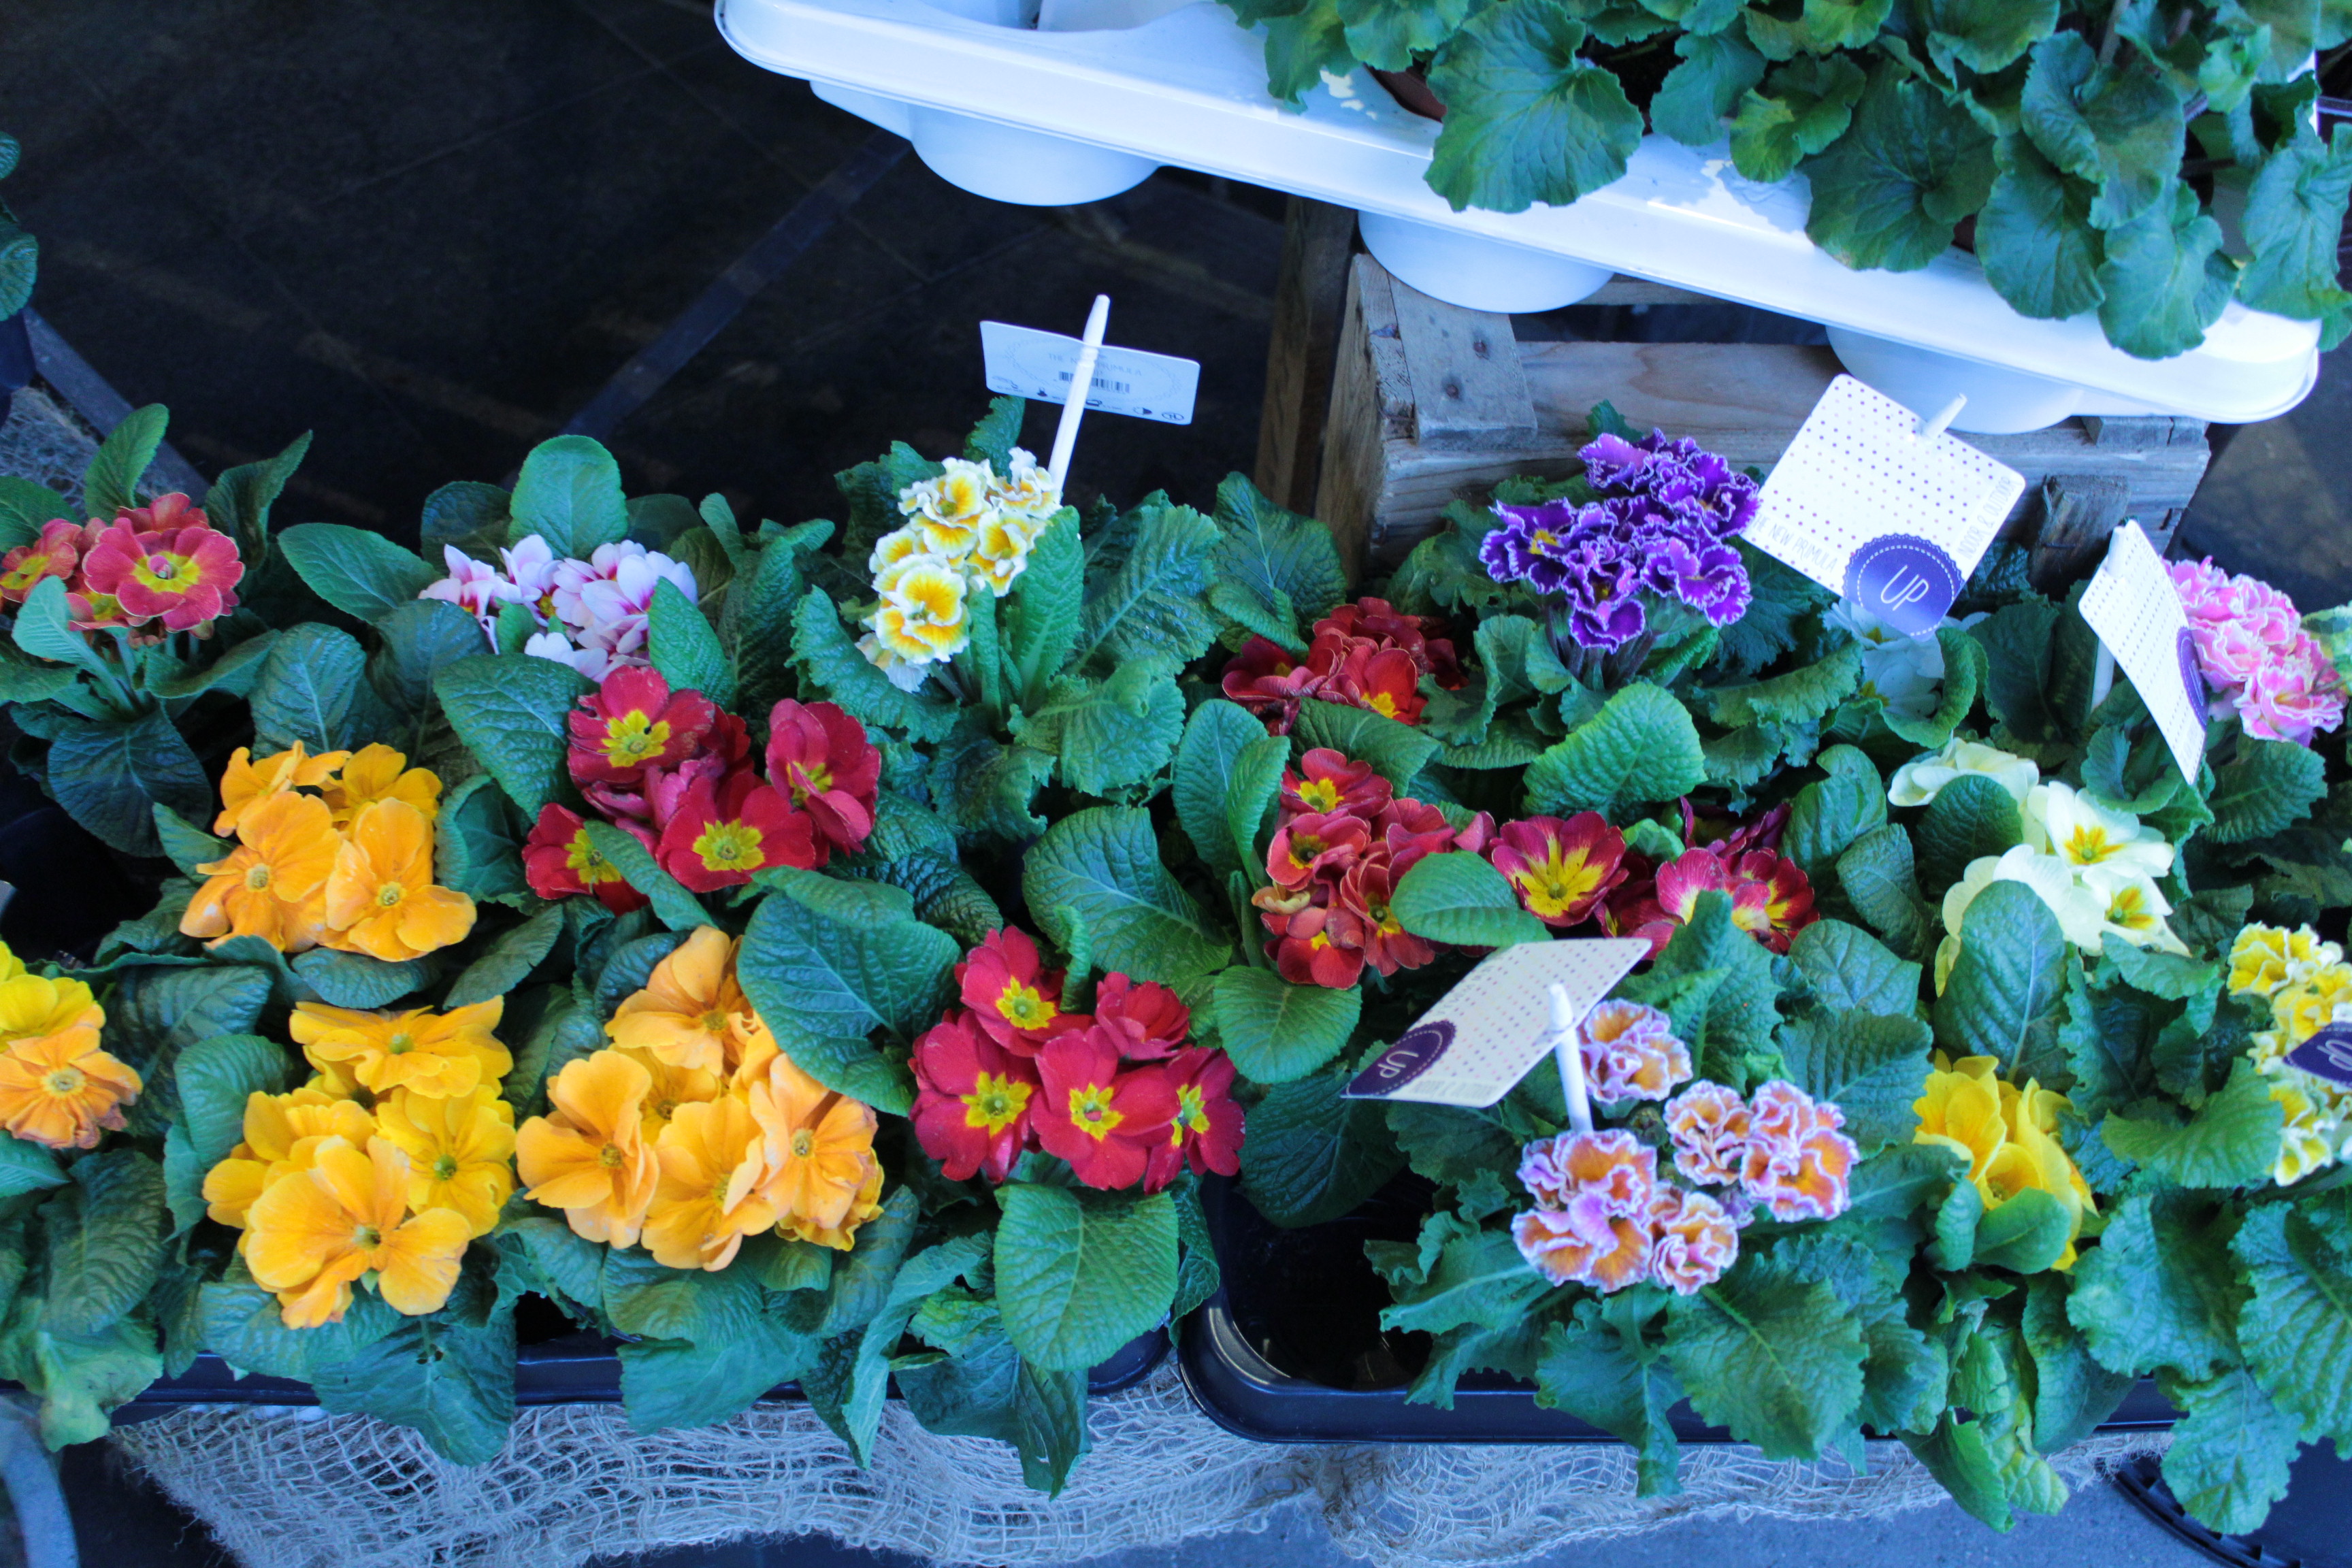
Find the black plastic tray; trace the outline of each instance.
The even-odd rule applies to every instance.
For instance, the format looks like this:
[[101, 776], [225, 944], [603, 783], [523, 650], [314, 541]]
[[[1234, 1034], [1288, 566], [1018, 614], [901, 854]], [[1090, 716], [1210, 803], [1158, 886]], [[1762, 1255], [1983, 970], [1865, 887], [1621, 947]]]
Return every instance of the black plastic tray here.
[[[1601, 1428], [1536, 1404], [1533, 1386], [1502, 1374], [1475, 1372], [1461, 1378], [1451, 1410], [1406, 1401], [1419, 1337], [1380, 1331], [1376, 1315], [1388, 1292], [1361, 1255], [1363, 1239], [1408, 1239], [1426, 1208], [1428, 1186], [1407, 1176], [1354, 1213], [1328, 1225], [1283, 1231], [1261, 1217], [1229, 1183], [1210, 1183], [1203, 1199], [1223, 1279], [1219, 1291], [1184, 1323], [1178, 1363], [1189, 1393], [1209, 1419], [1237, 1436], [1267, 1443], [1358, 1443], [1543, 1444], [1621, 1441]], [[2101, 1431], [2168, 1428], [2178, 1415], [2148, 1379], [2137, 1384]], [[1303, 1344], [1302, 1326], [1339, 1342], [1356, 1387], [1307, 1374], [1307, 1363], [1329, 1357], [1324, 1346]], [[1682, 1442], [1721, 1443], [1735, 1439], [1680, 1403], [1669, 1417]]]

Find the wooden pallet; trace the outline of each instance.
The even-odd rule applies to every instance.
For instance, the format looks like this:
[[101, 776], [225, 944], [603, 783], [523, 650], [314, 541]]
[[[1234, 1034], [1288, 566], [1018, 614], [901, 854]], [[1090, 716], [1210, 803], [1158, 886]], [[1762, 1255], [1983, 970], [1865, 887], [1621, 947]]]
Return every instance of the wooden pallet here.
[[[1312, 510], [1335, 531], [1352, 571], [1379, 575], [1434, 529], [1451, 500], [1481, 495], [1508, 475], [1573, 473], [1591, 406], [1607, 400], [1633, 425], [1692, 437], [1739, 465], [1769, 469], [1841, 366], [1827, 347], [1747, 344], [1569, 342], [1519, 342], [1509, 317], [1444, 305], [1396, 280], [1367, 254], [1349, 262]], [[2003, 535], [2035, 542], [2034, 576], [2054, 584], [2091, 564], [2115, 525], [2135, 516], [2162, 548], [2198, 488], [2210, 458], [2203, 424], [2190, 419], [2074, 417], [2042, 432], [1961, 437], [2024, 474], [2028, 487]], [[1714, 303], [1704, 297], [1637, 279], [1617, 279], [1590, 303]], [[1263, 458], [1282, 440], [1262, 436], [1261, 476], [1277, 500], [1304, 504], [1302, 461], [1270, 473]], [[1310, 379], [1291, 373], [1283, 384], [1305, 391]], [[1308, 420], [1284, 427], [1295, 444]]]

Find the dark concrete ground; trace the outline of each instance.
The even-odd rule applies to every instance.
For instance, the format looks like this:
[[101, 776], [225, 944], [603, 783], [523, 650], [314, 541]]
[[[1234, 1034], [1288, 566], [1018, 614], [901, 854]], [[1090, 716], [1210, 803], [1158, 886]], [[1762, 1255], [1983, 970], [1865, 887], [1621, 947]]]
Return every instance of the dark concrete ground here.
[[[412, 535], [423, 497], [448, 479], [500, 479], [870, 133], [868, 127], [732, 56], [694, 0], [0, 0], [0, 122], [26, 145], [5, 195], [44, 245], [37, 307], [131, 402], [170, 405], [174, 445], [207, 472], [278, 448], [305, 428], [319, 437], [287, 504], [287, 521], [336, 520]], [[1077, 484], [1129, 499], [1155, 488], [1203, 501], [1227, 469], [1251, 467], [1281, 234], [1279, 195], [1171, 171], [1112, 201], [1065, 211], [1008, 207], [956, 191], [908, 156], [612, 438], [634, 490], [726, 491], [740, 511], [791, 520], [835, 512], [831, 474], [900, 439], [942, 453], [985, 405], [977, 325], [983, 318], [1076, 331], [1094, 292], [1113, 294], [1112, 341], [1202, 361], [1199, 413], [1188, 428], [1098, 417], [1081, 448]], [[2183, 531], [2189, 548], [2276, 581], [2308, 609], [2352, 598], [2352, 363], [2291, 416], [2235, 433]], [[2108, 1488], [2089, 1489], [2063, 1515], [1997, 1539], [1948, 1506], [1891, 1523], [1689, 1523], [1606, 1547], [1620, 1563], [2163, 1564], [2198, 1561]], [[89, 1562], [216, 1566], [226, 1560], [158, 1494], [84, 1449], [65, 1465]], [[1324, 1565], [1339, 1561], [1318, 1526], [1293, 1513], [1266, 1532], [1104, 1559], [1118, 1568]], [[683, 1550], [635, 1560], [649, 1568], [909, 1568], [913, 1562], [803, 1540]], [[1032, 413], [1031, 445], [1046, 444], [1050, 415]]]

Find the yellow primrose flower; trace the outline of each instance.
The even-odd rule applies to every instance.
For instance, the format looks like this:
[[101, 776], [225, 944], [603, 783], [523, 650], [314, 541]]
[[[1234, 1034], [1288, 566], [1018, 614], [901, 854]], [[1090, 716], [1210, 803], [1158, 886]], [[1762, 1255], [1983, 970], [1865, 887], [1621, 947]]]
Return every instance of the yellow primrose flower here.
[[2352, 1022], [2352, 966], [2338, 963], [2317, 967], [2302, 979], [2280, 988], [2271, 999], [2274, 1024], [2288, 1034], [2290, 1045], [2299, 1044], [2321, 1028], [2335, 1022]]
[[998, 517], [982, 525], [974, 549], [964, 563], [975, 586], [985, 586], [995, 598], [1003, 598], [1026, 566], [1034, 537], [1010, 519]]
[[994, 485], [991, 497], [1001, 511], [1030, 527], [1032, 539], [1045, 527], [1061, 504], [1060, 488], [1048, 468], [1038, 465], [1033, 454], [1015, 447], [1009, 455], [1006, 475]]
[[408, 1202], [415, 1211], [442, 1207], [457, 1213], [467, 1223], [469, 1237], [487, 1235], [497, 1224], [499, 1212], [515, 1189], [513, 1111], [493, 1086], [484, 1085], [468, 1095], [438, 1100], [410, 1089], [396, 1090], [378, 1111], [382, 1135], [407, 1154], [410, 1163]]
[[829, 1090], [781, 1054], [772, 1058], [766, 1077], [749, 1087], [749, 1109], [763, 1137], [765, 1161], [761, 1194], [782, 1222], [799, 1221], [816, 1232], [837, 1233], [849, 1224], [859, 1194], [880, 1170], [872, 1147], [878, 1121], [870, 1106]]
[[226, 858], [195, 868], [205, 878], [181, 917], [181, 933], [216, 943], [232, 936], [257, 935], [285, 952], [299, 952], [318, 944], [325, 920], [325, 889], [342, 847], [326, 805], [315, 796], [283, 790], [261, 795], [244, 805], [237, 824], [238, 844]]
[[1930, 804], [1943, 787], [1971, 773], [1993, 778], [2022, 806], [2039, 778], [2038, 765], [2032, 761], [1977, 742], [1954, 739], [1936, 752], [1922, 756], [1897, 768], [1890, 781], [1888, 799], [1890, 805], [1906, 807]]
[[875, 584], [882, 600], [865, 623], [873, 632], [880, 647], [902, 659], [919, 664], [948, 658], [966, 647], [969, 637], [966, 581], [960, 568], [937, 554], [913, 555], [887, 568]]
[[250, 1205], [275, 1182], [292, 1172], [310, 1169], [317, 1149], [325, 1138], [340, 1138], [354, 1147], [362, 1147], [377, 1130], [373, 1114], [353, 1100], [334, 1098], [308, 1088], [276, 1096], [256, 1091], [248, 1095], [243, 1121], [244, 1141], [206, 1173], [202, 1189], [211, 1219], [235, 1228], [245, 1229]]
[[0, 942], [0, 985], [26, 973], [26, 967], [5, 942]]
[[289, 1024], [292, 1037], [314, 1065], [346, 1062], [361, 1084], [379, 1096], [404, 1087], [436, 1097], [467, 1096], [483, 1082], [495, 1083], [513, 1068], [510, 1054], [493, 1034], [502, 1016], [503, 996], [441, 1014], [422, 1008], [395, 1013], [347, 1009], [319, 1003], [297, 1003]]
[[721, 1074], [732, 1068], [740, 1047], [737, 1030], [752, 1011], [737, 981], [734, 970], [738, 943], [718, 929], [703, 925], [654, 967], [646, 985], [622, 1001], [604, 1030], [616, 1047], [644, 1052], [675, 1067]]
[[2284, 985], [2302, 982], [2317, 970], [2343, 963], [2343, 950], [2336, 943], [2322, 941], [2308, 925], [2294, 930], [2250, 923], [2240, 931], [2231, 950], [2230, 990], [2234, 994], [2272, 997]]
[[2038, 784], [2028, 795], [2023, 814], [2028, 843], [2047, 850], [2076, 872], [2101, 866], [2153, 878], [2164, 875], [2171, 868], [2174, 849], [2159, 830], [2143, 826], [2132, 813], [2108, 809], [2061, 782]]
[[1921, 1121], [1914, 1142], [1953, 1148], [1969, 1160], [1968, 1179], [1977, 1187], [1989, 1213], [2029, 1189], [2043, 1191], [2058, 1201], [2070, 1217], [2069, 1242], [2053, 1268], [2071, 1268], [2084, 1220], [2096, 1214], [2095, 1198], [2057, 1137], [2059, 1117], [2072, 1103], [2030, 1079], [2022, 1088], [1998, 1078], [1996, 1058], [1976, 1057], [1952, 1061], [1940, 1052], [1936, 1055], [1915, 1110]]
[[319, 939], [328, 946], [398, 963], [462, 941], [472, 931], [477, 912], [469, 896], [433, 884], [434, 830], [431, 819], [404, 799], [387, 797], [366, 806], [352, 820], [324, 885], [327, 927]]
[[398, 1148], [381, 1137], [369, 1140], [363, 1151], [339, 1138], [321, 1142], [313, 1167], [271, 1185], [250, 1207], [245, 1253], [256, 1282], [278, 1294], [285, 1325], [300, 1329], [341, 1321], [351, 1302], [351, 1282], [373, 1270], [383, 1300], [405, 1316], [428, 1314], [445, 1304], [457, 1279], [467, 1239], [466, 1221], [449, 1209], [433, 1208], [411, 1215], [408, 1202], [409, 1162]]
[[952, 458], [943, 460], [943, 472], [934, 479], [912, 484], [900, 492], [899, 508], [921, 531], [929, 552], [957, 562], [972, 548], [982, 525], [995, 510], [992, 498], [996, 479], [989, 464]]
[[1955, 1067], [1948, 1067], [1939, 1052], [1914, 1109], [1920, 1121], [1913, 1142], [1948, 1147], [1968, 1159], [1967, 1179], [1981, 1186], [1992, 1160], [2007, 1141], [2008, 1124], [2002, 1110], [1998, 1081], [1992, 1075], [1994, 1058], [1965, 1058]]
[[714, 1070], [674, 1066], [649, 1051], [625, 1048], [611, 1053], [625, 1057], [646, 1070], [649, 1083], [641, 1106], [642, 1131], [649, 1145], [683, 1105], [712, 1101], [729, 1091], [728, 1081]]
[[2336, 1155], [2336, 1141], [2340, 1129], [2336, 1119], [2326, 1114], [2297, 1083], [2280, 1079], [2270, 1084], [2271, 1097], [2281, 1105], [2284, 1120], [2281, 1145], [2273, 1171], [2274, 1184], [2285, 1187], [2335, 1163]]
[[0, 1044], [47, 1037], [71, 1027], [103, 1028], [106, 1016], [88, 985], [71, 978], [50, 979], [20, 972], [15, 976], [0, 982]]
[[338, 826], [347, 825], [365, 808], [380, 800], [398, 799], [414, 807], [429, 821], [436, 818], [442, 785], [436, 774], [425, 768], [408, 768], [405, 754], [387, 745], [374, 742], [352, 754], [334, 777], [325, 784], [321, 792]]
[[730, 1096], [709, 1103], [682, 1105], [657, 1141], [661, 1177], [644, 1227], [644, 1242], [657, 1262], [673, 1268], [719, 1270], [733, 1260], [745, 1237], [774, 1226], [778, 1215], [759, 1191], [766, 1163], [762, 1134], [748, 1106]]
[[883, 1213], [879, 1196], [884, 1178], [879, 1161], [872, 1161], [846, 1214], [838, 1225], [825, 1226], [806, 1216], [788, 1215], [780, 1219], [776, 1232], [787, 1239], [803, 1241], [839, 1251], [851, 1250], [858, 1228]]
[[910, 523], [880, 537], [869, 555], [868, 576], [878, 578], [890, 567], [912, 556], [929, 552], [919, 524]]
[[236, 835], [247, 811], [268, 796], [299, 787], [317, 787], [325, 783], [351, 754], [345, 751], [333, 751], [311, 758], [299, 741], [291, 749], [259, 759], [250, 759], [248, 748], [239, 747], [233, 752], [221, 784], [222, 809], [215, 820], [215, 834]]
[[659, 1176], [654, 1142], [642, 1131], [642, 1110], [649, 1087], [646, 1068], [621, 1052], [604, 1050], [568, 1064], [548, 1085], [551, 1115], [529, 1119], [516, 1132], [516, 1153], [520, 1175], [534, 1203], [562, 1210], [574, 1233], [586, 1239], [624, 1248], [635, 1245]]
[[1962, 880], [1948, 889], [1941, 910], [1948, 935], [1960, 937], [1964, 915], [1976, 898], [1995, 881], [2015, 881], [2029, 887], [2055, 916], [2068, 942], [2095, 953], [2101, 946], [2103, 907], [2098, 895], [2081, 885], [2072, 868], [2053, 855], [2021, 843], [1998, 857], [1982, 857], [1968, 864]]

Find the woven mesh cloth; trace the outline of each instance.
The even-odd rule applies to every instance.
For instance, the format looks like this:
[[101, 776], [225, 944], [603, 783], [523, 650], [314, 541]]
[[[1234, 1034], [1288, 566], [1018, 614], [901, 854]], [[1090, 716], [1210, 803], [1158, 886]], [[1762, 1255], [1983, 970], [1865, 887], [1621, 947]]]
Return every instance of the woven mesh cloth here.
[[[1637, 1501], [1631, 1454], [1622, 1447], [1272, 1446], [1244, 1441], [1214, 1426], [1193, 1407], [1171, 1366], [1136, 1389], [1093, 1402], [1093, 1450], [1056, 1500], [1027, 1492], [1008, 1449], [988, 1441], [929, 1436], [893, 1403], [870, 1470], [861, 1470], [805, 1406], [768, 1405], [717, 1427], [637, 1436], [612, 1405], [553, 1406], [523, 1411], [503, 1454], [476, 1470], [438, 1460], [413, 1433], [361, 1417], [246, 1408], [194, 1408], [117, 1431], [112, 1441], [252, 1568], [571, 1568], [586, 1559], [738, 1537], [824, 1532], [851, 1543], [958, 1563], [1043, 1564], [1265, 1525], [1271, 1510], [1293, 1501], [1319, 1514], [1340, 1551], [1384, 1567], [1509, 1563], [1568, 1542], [1706, 1516], [1874, 1518], [1939, 1502], [1943, 1490], [1897, 1443], [1870, 1443], [1866, 1476], [1837, 1464], [1780, 1465], [1733, 1446], [1686, 1448], [1679, 1496]], [[2165, 1443], [2162, 1433], [2094, 1437], [2056, 1458], [2071, 1485]]]
[[95, 436], [68, 408], [37, 387], [26, 387], [16, 393], [6, 420], [0, 423], [0, 474], [41, 482], [78, 503], [81, 476], [98, 443]]

